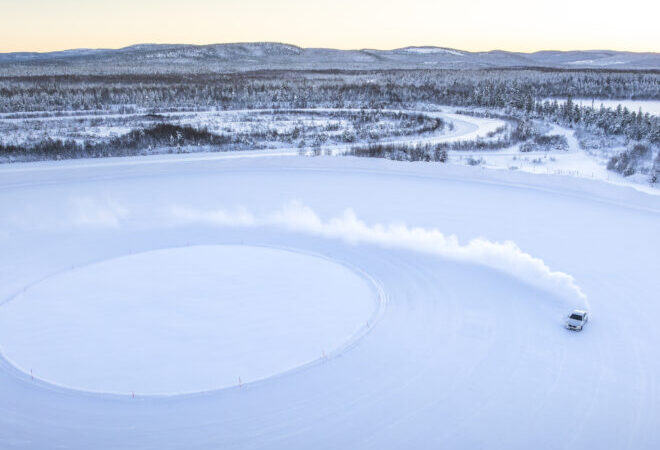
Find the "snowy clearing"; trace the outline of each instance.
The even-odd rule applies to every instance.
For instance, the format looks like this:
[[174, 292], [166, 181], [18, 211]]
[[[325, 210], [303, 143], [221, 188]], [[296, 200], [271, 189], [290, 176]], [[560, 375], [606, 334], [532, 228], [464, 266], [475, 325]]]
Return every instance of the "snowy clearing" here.
[[621, 186], [627, 186], [654, 195], [660, 195], [660, 189], [656, 186], [649, 184], [646, 176], [640, 175], [625, 177], [607, 169], [607, 163], [608, 157], [622, 149], [601, 150], [597, 152], [590, 152], [581, 148], [575, 136], [575, 131], [551, 123], [549, 134], [562, 136], [566, 138], [567, 150], [548, 150], [521, 152], [518, 145], [506, 149], [490, 151], [456, 151], [450, 152], [450, 162], [460, 164], [476, 163], [480, 166], [489, 169], [520, 171], [543, 175], [555, 175], [598, 180]]
[[346, 268], [317, 257], [275, 249], [244, 246], [197, 246], [159, 250], [122, 257], [66, 271], [32, 286], [5, 305], [0, 320], [0, 340], [5, 358], [27, 373], [36, 373], [40, 379], [79, 390], [123, 394], [175, 394], [204, 391], [236, 385], [238, 378], [247, 383], [283, 372], [328, 355], [350, 342], [374, 315], [379, 302], [369, 283]]
[[[311, 305], [307, 315], [322, 307], [322, 326], [347, 330], [328, 337], [337, 351], [327, 358], [297, 355], [309, 343], [296, 341], [291, 365], [275, 355], [256, 382], [196, 394], [172, 396], [108, 395], [65, 388], [43, 381], [38, 371], [19, 370], [6, 359], [0, 359], [0, 447], [5, 448], [311, 448], [549, 448], [588, 447], [651, 449], [660, 446], [658, 380], [660, 376], [658, 277], [660, 198], [627, 187], [578, 178], [430, 163], [404, 163], [379, 159], [284, 156], [240, 153], [18, 164], [0, 168], [0, 295], [0, 321], [16, 306], [36, 325], [67, 313], [33, 310], [57, 294], [64, 298], [71, 321], [101, 320], [93, 305], [80, 298], [96, 285], [121, 292], [145, 289], [166, 279], [172, 271], [137, 273], [145, 264], [124, 262], [166, 249], [263, 248], [291, 249], [313, 257], [313, 265], [300, 261], [302, 274], [293, 279], [333, 280], [327, 270], [339, 272], [322, 304]], [[238, 280], [259, 300], [292, 265], [267, 264], [272, 277], [257, 272], [267, 260], [252, 261]], [[580, 291], [558, 293], [539, 284], [531, 265], [569, 277]], [[580, 334], [563, 329], [565, 313], [588, 305], [592, 320]], [[165, 347], [164, 361], [189, 375], [190, 350]], [[284, 329], [285, 312], [276, 310], [277, 323], [249, 316], [267, 337]], [[454, 249], [471, 248], [468, 259], [431, 251], [424, 244], [429, 237]], [[388, 300], [363, 330], [359, 321], [374, 311], [374, 285]], [[278, 304], [298, 310], [304, 306], [283, 287], [276, 294]], [[284, 213], [292, 202], [313, 211], [292, 223]], [[114, 270], [125, 279], [125, 286], [106, 286], [109, 280], [96, 274]], [[261, 355], [247, 339], [240, 339], [235, 353]], [[15, 340], [3, 329], [0, 338], [2, 353], [13, 351]], [[514, 249], [510, 265], [488, 264], [492, 257]], [[205, 361], [222, 381], [222, 368], [237, 362]], [[339, 292], [363, 293], [360, 310]], [[211, 277], [201, 287], [227, 294], [226, 288]], [[108, 336], [111, 345], [134, 353], [130, 343]], [[160, 327], [164, 322], [142, 310], [137, 316]], [[210, 267], [192, 267], [191, 277], [209, 275]], [[76, 355], [31, 355], [53, 362]], [[302, 334], [307, 327], [293, 316], [291, 326]], [[315, 357], [315, 362], [292, 371], [280, 372]], [[144, 331], [144, 341], [155, 345], [159, 337]], [[159, 379], [143, 387], [156, 394]], [[75, 286], [59, 277], [81, 277]], [[101, 269], [114, 261], [124, 261], [106, 271]], [[214, 345], [204, 338], [204, 354]], [[185, 262], [163, 257], [163, 264]], [[469, 247], [473, 241], [493, 244]], [[105, 363], [100, 354], [91, 359]], [[167, 304], [157, 306], [164, 315]]]

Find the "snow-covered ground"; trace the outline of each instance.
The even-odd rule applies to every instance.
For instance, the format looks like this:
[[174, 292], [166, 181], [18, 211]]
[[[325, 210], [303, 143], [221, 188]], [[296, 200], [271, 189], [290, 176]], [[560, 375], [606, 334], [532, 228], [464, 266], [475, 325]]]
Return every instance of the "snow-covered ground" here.
[[506, 149], [491, 151], [450, 151], [450, 163], [467, 164], [477, 161], [481, 167], [488, 169], [502, 169], [514, 171], [521, 171], [544, 175], [558, 175], [604, 181], [615, 185], [628, 186], [641, 191], [655, 195], [660, 195], [660, 189], [648, 183], [648, 175], [639, 174], [629, 177], [625, 177], [607, 169], [607, 163], [610, 156], [623, 149], [600, 150], [596, 152], [588, 152], [581, 148], [575, 136], [575, 131], [554, 124], [550, 124], [550, 130], [547, 134], [565, 136], [568, 146], [567, 150], [545, 150], [525, 152], [520, 152], [518, 145]]
[[[280, 154], [295, 154], [307, 148], [310, 154], [317, 150], [336, 155], [344, 153], [357, 145], [366, 145], [374, 141], [364, 138], [365, 129], [376, 134], [378, 142], [392, 144], [424, 144], [495, 139], [502, 136], [501, 130], [507, 127], [507, 122], [500, 119], [477, 117], [457, 113], [461, 108], [445, 106], [415, 110], [388, 110], [315, 108], [290, 110], [261, 109], [224, 111], [212, 110], [177, 112], [161, 112], [156, 115], [168, 123], [205, 128], [213, 132], [235, 134], [245, 133], [243, 142], [235, 148], [252, 148]], [[603, 180], [616, 184], [627, 185], [652, 193], [659, 191], [648, 183], [649, 174], [637, 174], [631, 177], [624, 177], [606, 169], [608, 158], [624, 150], [622, 146], [586, 151], [581, 148], [572, 130], [548, 123], [549, 133], [566, 136], [569, 150], [538, 151], [521, 153], [517, 145], [510, 148], [496, 151], [450, 151], [450, 162], [461, 164], [478, 163], [485, 168], [527, 171], [532, 173], [564, 175]], [[1, 141], [17, 143], [35, 141], [49, 137], [60, 139], [77, 139], [88, 138], [94, 141], [120, 135], [129, 131], [135, 126], [153, 126], [156, 122], [146, 109], [138, 113], [106, 112], [99, 111], [83, 112], [43, 112], [29, 113], [30, 118], [26, 118], [26, 113], [0, 114]], [[447, 125], [442, 129], [431, 132], [415, 133], [414, 128], [398, 129], [402, 122], [392, 119], [394, 115], [403, 113], [408, 117], [442, 118]], [[374, 122], [363, 126], [362, 137], [357, 136], [354, 125], [349, 118], [356, 113], [377, 113], [383, 116]], [[212, 150], [207, 146], [178, 148], [167, 147], [144, 150], [143, 154], [202, 152]], [[307, 134], [298, 140], [272, 138], [271, 133], [289, 133], [296, 127], [307, 128]], [[346, 131], [357, 139], [352, 142], [345, 142], [342, 136]], [[314, 144], [314, 137], [320, 134], [326, 138]], [[651, 105], [659, 102], [647, 101], [638, 104]], [[257, 133], [257, 139], [249, 133]]]
[[[659, 251], [660, 198], [628, 187], [577, 177], [435, 163], [406, 163], [367, 158], [307, 157], [253, 153], [177, 155], [5, 165], [0, 168], [0, 351], [9, 358], [0, 358], [0, 448], [282, 448], [658, 448], [660, 444], [660, 348], [657, 263]], [[264, 357], [255, 381], [188, 395], [134, 395], [122, 388], [87, 388], [124, 394], [92, 393], [44, 382], [44, 378], [77, 388], [83, 376], [99, 377], [99, 368], [113, 369], [143, 351], [137, 370], [158, 362], [166, 373], [142, 380], [145, 394], [163, 392], [156, 387], [176, 369], [176, 389], [187, 391], [200, 362], [204, 379], [218, 378], [217, 388], [237, 377], [235, 358]], [[273, 309], [231, 311], [230, 272], [214, 277], [210, 261], [224, 255], [194, 253], [231, 248], [240, 253], [217, 264], [240, 274], [235, 277], [256, 305]], [[189, 292], [192, 298], [216, 298], [221, 303], [204, 302], [204, 330], [184, 327], [171, 335], [176, 345], [157, 346], [167, 324], [192, 319], [192, 306], [180, 303]], [[593, 318], [581, 334], [564, 330], [561, 319], [573, 307], [588, 307]], [[88, 344], [74, 337], [105, 338], [105, 347], [72, 364], [78, 350]], [[139, 303], [152, 290], [165, 300], [151, 317]], [[274, 249], [263, 261], [239, 258], [255, 249]], [[274, 356], [253, 343], [273, 336]], [[42, 358], [54, 372], [28, 371], [24, 364], [37, 365]], [[181, 283], [176, 274], [205, 278], [198, 283]], [[217, 348], [221, 339], [236, 344], [230, 353]], [[20, 313], [25, 329], [17, 329], [10, 315]], [[306, 306], [302, 289], [319, 293]], [[306, 256], [297, 265], [288, 260], [296, 255]], [[137, 336], [138, 342], [126, 342], [123, 336]], [[323, 355], [326, 343], [337, 351]], [[135, 308], [135, 318], [120, 311]]]
[[187, 247], [149, 251], [68, 270], [41, 281], [7, 303], [0, 318], [0, 340], [5, 358], [24, 371], [55, 384], [88, 391], [124, 394], [176, 394], [211, 390], [266, 378], [329, 355], [349, 344], [375, 315], [380, 307], [378, 291], [367, 283], [367, 279], [325, 259], [273, 248], [217, 245]]
[[72, 111], [17, 113], [0, 113], [0, 144], [29, 145], [41, 140], [54, 139], [93, 143], [123, 135], [134, 129], [148, 128], [160, 123], [166, 123], [181, 126], [190, 126], [222, 135], [243, 136], [242, 149], [285, 146], [302, 140], [311, 146], [314, 139], [322, 136], [329, 142], [346, 142], [345, 133], [350, 134], [354, 142], [419, 135], [430, 137], [446, 134], [446, 129], [417, 133], [424, 123], [417, 123], [418, 116], [428, 117], [424, 111], [415, 111], [360, 109], [339, 109], [317, 108], [284, 110], [280, 109], [220, 110], [211, 109], [196, 111], [154, 111], [143, 108], [136, 108], [132, 113], [117, 111]]

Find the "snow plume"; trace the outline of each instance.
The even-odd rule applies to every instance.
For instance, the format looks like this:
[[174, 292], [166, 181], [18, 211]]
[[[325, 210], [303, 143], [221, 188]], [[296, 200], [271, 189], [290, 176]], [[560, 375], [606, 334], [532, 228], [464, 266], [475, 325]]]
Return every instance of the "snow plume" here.
[[10, 227], [20, 230], [40, 230], [47, 231], [94, 228], [118, 228], [129, 215], [129, 211], [122, 204], [111, 198], [91, 196], [83, 196], [75, 195], [45, 207], [39, 208], [29, 203], [8, 214], [7, 222]]
[[495, 242], [482, 238], [473, 239], [462, 245], [455, 235], [446, 235], [439, 230], [416, 227], [409, 227], [404, 224], [370, 225], [358, 218], [353, 210], [347, 209], [340, 215], [324, 221], [310, 208], [294, 202], [277, 211], [262, 215], [256, 215], [245, 209], [208, 211], [193, 210], [176, 207], [172, 211], [176, 218], [185, 222], [199, 222], [218, 226], [247, 227], [258, 227], [265, 226], [282, 228], [291, 231], [309, 234], [331, 239], [338, 239], [353, 244], [363, 243], [377, 245], [384, 248], [401, 249], [430, 254], [457, 261], [479, 264], [510, 275], [528, 284], [545, 290], [573, 301], [577, 300], [586, 301], [586, 297], [570, 274], [552, 271], [542, 260], [524, 252], [513, 241]]
[[70, 200], [70, 218], [69, 222], [78, 227], [116, 227], [120, 225], [121, 220], [127, 216], [128, 212], [125, 208], [115, 201], [108, 199], [101, 200], [90, 197], [75, 197]]
[[172, 213], [175, 218], [183, 222], [203, 223], [221, 226], [248, 227], [259, 225], [257, 218], [251, 212], [244, 208], [240, 208], [233, 211], [222, 210], [208, 211], [193, 210], [176, 206], [172, 208]]
[[578, 299], [586, 302], [586, 297], [571, 275], [561, 272], [554, 272], [540, 259], [522, 251], [513, 241], [493, 242], [483, 238], [473, 239], [466, 244], [461, 244], [455, 235], [446, 235], [439, 230], [416, 227], [411, 228], [403, 224], [371, 225], [359, 219], [353, 210], [347, 209], [340, 215], [324, 221], [311, 209], [299, 203], [290, 203], [280, 210], [262, 215], [256, 215], [245, 209], [206, 211], [193, 210], [177, 207], [172, 210], [176, 218], [185, 222], [196, 222], [219, 226], [240, 227], [255, 227], [266, 226], [283, 228], [290, 231], [309, 234], [330, 239], [338, 239], [353, 244], [371, 244], [386, 248], [402, 249], [436, 255], [457, 261], [479, 264], [503, 272], [531, 285], [545, 290], [573, 301]]

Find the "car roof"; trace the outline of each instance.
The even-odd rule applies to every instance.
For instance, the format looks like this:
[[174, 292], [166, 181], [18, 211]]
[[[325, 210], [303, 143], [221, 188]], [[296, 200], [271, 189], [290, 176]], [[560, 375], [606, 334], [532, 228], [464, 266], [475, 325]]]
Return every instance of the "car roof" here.
[[579, 310], [575, 309], [577, 310], [573, 310], [572, 314], [576, 313], [582, 315], [588, 314], [586, 313], [588, 312], [583, 310]]

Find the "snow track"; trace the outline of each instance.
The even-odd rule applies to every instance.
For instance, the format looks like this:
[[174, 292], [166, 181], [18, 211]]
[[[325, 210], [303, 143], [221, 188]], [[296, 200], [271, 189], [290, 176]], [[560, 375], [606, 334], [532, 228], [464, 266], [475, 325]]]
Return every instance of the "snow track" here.
[[382, 304], [377, 288], [368, 283], [368, 278], [326, 259], [303, 253], [265, 247], [212, 245], [172, 248], [133, 254], [70, 270], [42, 281], [19, 294], [4, 306], [0, 321], [0, 340], [5, 358], [27, 373], [52, 383], [90, 392], [149, 395], [166, 395], [213, 390], [235, 385], [239, 377], [245, 383], [269, 377], [333, 354], [350, 345], [365, 332], [366, 322], [373, 322]]
[[[131, 158], [98, 163], [79, 161], [8, 167], [0, 173], [0, 318], [7, 300], [40, 279], [91, 263], [164, 248], [225, 244], [290, 248], [319, 255], [366, 273], [388, 298], [386, 305], [357, 341], [331, 357], [262, 381], [202, 393], [172, 396], [101, 395], [58, 387], [39, 380], [0, 359], [0, 448], [225, 448], [374, 448], [657, 448], [660, 444], [660, 387], [658, 276], [660, 199], [634, 190], [586, 180], [442, 165], [347, 158], [305, 158], [294, 156], [243, 158], [238, 154], [231, 158]], [[366, 224], [403, 224], [455, 235], [462, 242], [479, 237], [495, 242], [511, 241], [553, 269], [571, 274], [589, 298], [593, 320], [581, 334], [562, 329], [562, 316], [575, 305], [568, 299], [544, 291], [506, 273], [413, 250], [308, 234], [289, 228], [244, 226], [238, 213], [236, 227], [182, 220], [171, 212], [182, 205], [193, 210], [269, 213], [294, 200], [308, 206], [326, 221], [351, 208]]]

